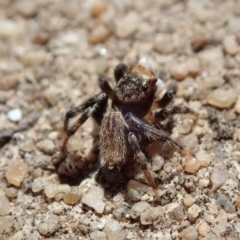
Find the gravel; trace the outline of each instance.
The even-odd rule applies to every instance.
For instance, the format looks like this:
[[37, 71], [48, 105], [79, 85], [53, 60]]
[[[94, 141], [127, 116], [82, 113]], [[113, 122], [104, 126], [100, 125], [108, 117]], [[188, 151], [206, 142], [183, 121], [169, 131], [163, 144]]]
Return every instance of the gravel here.
[[[199, 1], [195, 0], [179, 1], [140, 1], [136, 4], [126, 0], [120, 1], [99, 0], [81, 1], [5, 0], [0, 3], [0, 206], [0, 239], [13, 239], [59, 239], [84, 240], [147, 239], [206, 240], [221, 239], [234, 240], [240, 239], [240, 192], [238, 187], [240, 178], [240, 69], [240, 4], [233, 0], [227, 1]], [[175, 83], [178, 87], [178, 94], [171, 104], [189, 107], [193, 112], [185, 115], [177, 114], [167, 121], [162, 122], [164, 130], [175, 140], [188, 150], [182, 152], [163, 142], [154, 142], [144, 150], [148, 160], [147, 167], [159, 187], [155, 190], [148, 185], [138, 164], [130, 159], [120, 172], [112, 172], [100, 167], [98, 159], [98, 127], [89, 119], [69, 140], [67, 158], [57, 172], [53, 165], [63, 140], [63, 121], [67, 110], [82, 103], [99, 92], [97, 80], [99, 75], [105, 75], [109, 80], [109, 84], [114, 88], [115, 82], [113, 75], [114, 67], [121, 62], [128, 64], [142, 64], [155, 73], [159, 79], [159, 96], [163, 95], [169, 85]], [[59, 172], [69, 172], [69, 177], [59, 176]], [[146, 118], [151, 119], [153, 114], [149, 114]]]

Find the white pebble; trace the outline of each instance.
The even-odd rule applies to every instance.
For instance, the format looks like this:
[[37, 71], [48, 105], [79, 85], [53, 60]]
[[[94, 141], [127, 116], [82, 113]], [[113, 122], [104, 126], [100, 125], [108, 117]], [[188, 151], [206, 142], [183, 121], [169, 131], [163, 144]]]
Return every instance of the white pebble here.
[[1, 205], [0, 210], [0, 216], [7, 215], [9, 210], [9, 201], [7, 197], [3, 195], [4, 196], [0, 196], [0, 207]]
[[139, 26], [141, 22], [141, 19], [138, 13], [132, 11], [125, 15], [121, 18], [118, 18], [115, 22], [115, 26], [114, 30], [116, 35], [120, 38], [126, 38], [136, 31]]
[[133, 219], [134, 219], [140, 216], [140, 214], [146, 210], [148, 208], [150, 208], [150, 204], [149, 204], [146, 202], [139, 202], [137, 203], [132, 206], [130, 214]]
[[106, 240], [107, 238], [106, 239], [106, 234], [103, 232], [99, 231], [95, 231], [90, 233], [90, 238], [93, 240]]
[[82, 198], [81, 202], [92, 208], [98, 213], [103, 213], [105, 206], [105, 204], [103, 200], [104, 194], [104, 192], [102, 188], [97, 186], [91, 186], [88, 191]]
[[17, 108], [15, 109], [13, 109], [8, 112], [7, 115], [10, 121], [15, 122], [19, 122], [22, 118], [22, 113], [21, 109]]
[[45, 218], [43, 222], [42, 222], [38, 225], [38, 229], [39, 233], [45, 236], [49, 236], [53, 234], [53, 233], [57, 231], [59, 223], [58, 216], [54, 215], [55, 214], [51, 214]]
[[163, 210], [161, 206], [157, 207], [151, 207], [146, 209], [140, 216], [140, 220], [142, 225], [149, 225], [153, 223], [155, 221], [161, 216], [164, 214]]
[[230, 36], [225, 37], [223, 41], [223, 48], [225, 52], [231, 55], [234, 55], [238, 53], [239, 49], [239, 47], [235, 36], [234, 35], [230, 35]]
[[65, 184], [49, 184], [45, 186], [44, 191], [47, 197], [49, 198], [53, 198], [59, 193], [65, 193], [70, 192], [71, 189], [69, 185]]
[[125, 239], [126, 233], [118, 222], [114, 220], [107, 222], [103, 230], [105, 233], [107, 237], [107, 239], [116, 240], [121, 240]]
[[237, 96], [236, 92], [232, 89], [224, 89], [220, 88], [213, 91], [211, 91], [207, 97], [207, 103], [211, 105], [222, 109], [229, 108], [234, 104], [237, 98]]
[[173, 52], [174, 51], [174, 47], [172, 35], [168, 34], [158, 34], [155, 39], [154, 42], [154, 49], [160, 53], [164, 54], [168, 54]]
[[188, 209], [188, 220], [189, 218], [190, 222], [194, 222], [201, 212], [202, 211], [200, 207], [198, 205], [194, 204]]

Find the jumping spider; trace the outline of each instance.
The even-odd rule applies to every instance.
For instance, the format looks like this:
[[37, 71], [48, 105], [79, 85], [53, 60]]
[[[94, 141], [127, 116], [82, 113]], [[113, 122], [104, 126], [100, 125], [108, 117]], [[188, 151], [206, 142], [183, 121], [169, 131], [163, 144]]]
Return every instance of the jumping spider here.
[[[157, 91], [157, 78], [152, 72], [141, 66], [135, 65], [128, 67], [124, 64], [120, 64], [114, 69], [114, 74], [116, 81], [116, 85], [114, 89], [111, 88], [105, 77], [101, 76], [99, 79], [99, 85], [102, 91], [79, 106], [67, 112], [65, 118], [64, 125], [65, 137], [56, 164], [57, 168], [63, 162], [66, 152], [66, 147], [69, 139], [86, 120], [91, 116], [95, 119], [100, 126], [99, 143], [101, 166], [105, 166], [111, 169], [120, 169], [122, 165], [126, 162], [130, 153], [141, 167], [147, 180], [152, 187], [156, 187], [156, 183], [151, 176], [147, 168], [147, 160], [142, 150], [142, 145], [158, 140], [169, 143], [181, 150], [183, 150], [182, 146], [177, 143], [166, 134], [158, 124], [149, 122], [144, 119], [145, 115], [149, 112], [154, 100], [155, 95]], [[172, 84], [161, 99], [156, 101], [157, 105], [161, 109], [154, 113], [154, 117], [156, 121], [161, 121], [176, 113], [189, 113], [189, 108], [178, 106], [167, 106], [175, 96], [177, 90], [175, 85]], [[69, 120], [80, 113], [82, 113], [78, 120], [69, 128]], [[107, 110], [108, 99], [112, 100], [111, 110]]]

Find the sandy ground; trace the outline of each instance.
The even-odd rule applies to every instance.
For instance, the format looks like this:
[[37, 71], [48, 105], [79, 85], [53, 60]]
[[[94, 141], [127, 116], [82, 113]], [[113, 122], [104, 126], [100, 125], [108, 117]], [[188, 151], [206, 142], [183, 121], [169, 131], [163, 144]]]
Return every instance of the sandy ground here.
[[[240, 13], [240, 1], [155, 0], [131, 2], [126, 0], [122, 1], [92, 0], [88, 1], [38, 0], [9, 1], [1, 0], [0, 5], [0, 221], [0, 239], [72, 239], [112, 240], [131, 239], [178, 239], [189, 240], [202, 239], [207, 240], [240, 239], [240, 191], [239, 187], [240, 173]], [[164, 143], [155, 142], [143, 150], [149, 160], [148, 168], [158, 184], [158, 188], [154, 191], [146, 182], [139, 166], [129, 159], [122, 171], [114, 173], [99, 168], [98, 153], [98, 128], [90, 118], [69, 141], [66, 162], [70, 162], [76, 166], [75, 179], [71, 176], [60, 178], [59, 173], [63, 173], [66, 169], [63, 164], [57, 171], [52, 163], [58, 154], [63, 138], [63, 122], [66, 111], [100, 92], [98, 85], [98, 75], [106, 75], [110, 84], [114, 88], [113, 72], [116, 65], [122, 62], [129, 64], [141, 64], [155, 73], [157, 77], [162, 79], [164, 88], [160, 96], [170, 84], [175, 83], [178, 87], [178, 93], [172, 104], [186, 106], [192, 110], [192, 114], [176, 115], [163, 123], [165, 129], [173, 139], [194, 154], [184, 154]]]

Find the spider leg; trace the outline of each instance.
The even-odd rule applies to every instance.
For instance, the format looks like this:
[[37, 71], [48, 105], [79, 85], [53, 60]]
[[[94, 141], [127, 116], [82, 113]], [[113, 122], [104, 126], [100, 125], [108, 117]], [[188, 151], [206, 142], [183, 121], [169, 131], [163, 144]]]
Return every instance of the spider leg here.
[[109, 84], [106, 77], [104, 76], [100, 76], [98, 80], [99, 81], [99, 85], [102, 91], [107, 94], [108, 98], [112, 99], [113, 95], [113, 90]]
[[145, 176], [149, 183], [153, 188], [156, 188], [157, 186], [155, 182], [151, 176], [147, 168], [147, 160], [139, 145], [136, 135], [132, 132], [131, 131], [128, 135], [128, 141], [130, 145], [132, 152], [133, 150], [135, 160], [139, 163], [140, 166], [143, 171]]
[[[67, 112], [66, 115], [64, 123], [64, 127], [65, 135], [62, 146], [60, 150], [60, 153], [57, 160], [55, 164], [58, 167], [61, 163], [62, 162], [65, 155], [67, 143], [68, 143], [69, 139], [85, 121], [92, 115], [96, 120], [101, 121], [107, 106], [107, 97], [105, 93], [101, 93], [88, 100], [84, 103], [78, 107], [74, 109]], [[82, 111], [83, 113], [77, 121], [69, 128], [68, 123], [70, 118], [71, 118], [75, 116]]]
[[125, 64], [121, 63], [117, 65], [114, 71], [114, 75], [117, 83], [121, 78], [122, 78], [124, 74], [127, 70], [127, 66]]
[[159, 111], [155, 112], [154, 115], [156, 120], [162, 121], [168, 118], [168, 117], [173, 115], [176, 114], [180, 113], [181, 114], [191, 113], [191, 110], [188, 108], [184, 106], [172, 106], [164, 108]]
[[129, 128], [132, 130], [140, 132], [142, 136], [151, 142], [157, 140], [170, 143], [181, 151], [182, 151], [186, 150], [179, 144], [173, 140], [171, 138], [169, 135], [159, 128], [157, 128], [153, 125], [152, 125], [143, 119], [141, 119], [137, 117], [131, 113], [129, 113], [125, 115], [125, 119], [128, 124]]
[[158, 106], [158, 107], [163, 108], [164, 108], [172, 101], [175, 96], [177, 92], [177, 86], [173, 84], [174, 85], [170, 85], [166, 92], [161, 99], [157, 100], [156, 102]]

